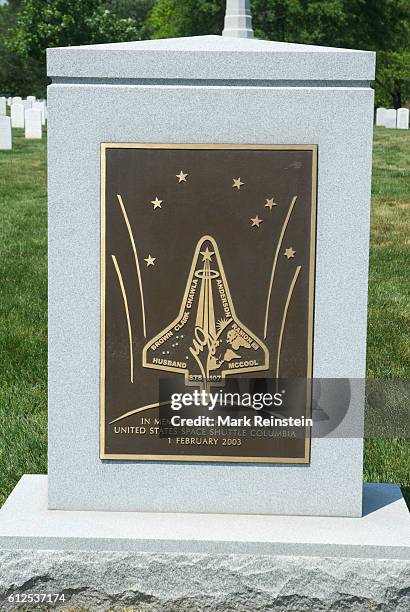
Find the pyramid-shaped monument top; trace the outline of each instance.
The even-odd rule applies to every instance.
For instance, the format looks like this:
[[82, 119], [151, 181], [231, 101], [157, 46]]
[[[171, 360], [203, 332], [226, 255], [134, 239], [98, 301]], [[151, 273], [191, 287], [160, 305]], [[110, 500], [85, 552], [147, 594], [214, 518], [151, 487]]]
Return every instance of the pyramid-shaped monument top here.
[[96, 79], [106, 81], [131, 81], [136, 82], [167, 81], [174, 85], [178, 81], [227, 81], [266, 82], [281, 81], [284, 85], [288, 81], [310, 82], [333, 81], [361, 81], [366, 84], [374, 79], [375, 57], [374, 52], [267, 41], [250, 38], [212, 35], [204, 36], [57, 48], [49, 49], [47, 53], [48, 76], [55, 82], [63, 82], [66, 77], [71, 83], [77, 79]]

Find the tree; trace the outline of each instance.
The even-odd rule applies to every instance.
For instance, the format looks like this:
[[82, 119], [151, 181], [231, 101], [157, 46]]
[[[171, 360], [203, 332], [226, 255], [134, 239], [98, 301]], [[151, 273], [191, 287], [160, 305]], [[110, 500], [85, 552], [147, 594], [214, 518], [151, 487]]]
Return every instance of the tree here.
[[157, 0], [153, 7], [147, 22], [152, 38], [171, 38], [183, 36], [190, 36], [212, 34], [220, 34], [223, 26], [223, 20], [225, 9], [225, 2], [216, 0], [173, 0]]
[[379, 105], [392, 106], [395, 108], [401, 108], [406, 102], [410, 100], [410, 50], [396, 51], [382, 51], [378, 53], [378, 68], [375, 82], [376, 98]]
[[17, 16], [16, 25], [8, 39], [8, 46], [22, 57], [44, 58], [46, 49], [50, 47], [78, 45], [132, 40], [138, 37], [138, 33], [131, 18], [117, 18], [110, 8], [109, 3], [104, 0], [53, 0], [25, 0]]
[[145, 39], [149, 37], [149, 33], [146, 21], [147, 17], [155, 2], [155, 0], [110, 0], [111, 9], [115, 15], [120, 18], [130, 18], [134, 23], [134, 25], [138, 32], [138, 39]]
[[8, 4], [0, 6], [0, 89], [1, 95], [15, 95], [19, 94], [23, 96], [32, 94], [41, 97], [44, 93], [44, 89], [42, 81], [42, 74], [43, 72], [41, 62], [34, 59], [23, 59], [14, 52], [5, 46], [4, 42], [7, 36], [7, 32], [15, 26], [16, 10], [19, 4], [19, 0], [10, 0]]
[[[8, 82], [8, 87], [3, 86], [2, 90], [25, 95], [28, 86], [32, 89], [28, 92], [44, 95], [47, 82], [45, 58], [46, 49], [50, 47], [93, 44], [111, 42], [138, 40], [141, 36], [140, 28], [145, 28], [145, 19], [149, 10], [152, 6], [153, 0], [78, 0], [15, 0], [8, 9], [8, 15], [14, 14], [5, 37], [6, 41], [0, 59], [4, 58], [0, 72], [0, 79], [3, 72], [2, 80]], [[24, 79], [25, 87], [16, 78], [17, 74]]]
[[[324, 31], [331, 41], [335, 33], [342, 27], [345, 16], [343, 10], [344, 0], [252, 0], [254, 32], [258, 38], [294, 42], [317, 42]], [[182, 3], [178, 0], [157, 0], [151, 12], [149, 21], [153, 30], [153, 37], [157, 38], [173, 35], [182, 36], [215, 33], [220, 34], [223, 28], [223, 20], [226, 4], [224, 0], [186, 0]]]

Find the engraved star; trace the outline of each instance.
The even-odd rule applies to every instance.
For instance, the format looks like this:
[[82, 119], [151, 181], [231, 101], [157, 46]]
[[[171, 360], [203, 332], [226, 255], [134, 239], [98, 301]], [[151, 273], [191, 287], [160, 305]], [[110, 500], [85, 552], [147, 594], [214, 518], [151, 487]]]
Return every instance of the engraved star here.
[[155, 200], [151, 201], [151, 202], [154, 206], [154, 210], [158, 208], [162, 208], [161, 203], [162, 205], [163, 201], [158, 199], [158, 197], [156, 197]]
[[287, 248], [284, 253], [288, 260], [295, 257], [296, 251], [295, 252], [293, 248]]
[[260, 224], [264, 221], [261, 219], [259, 219], [258, 214], [255, 218], [251, 218], [252, 225], [250, 226], [253, 227], [258, 227], [259, 229]]
[[244, 184], [241, 180], [241, 178], [237, 178], [239, 179], [233, 179], [233, 183], [232, 187], [237, 189], [240, 190], [241, 188], [245, 183]]
[[187, 182], [187, 179], [188, 173], [185, 173], [181, 170], [180, 174], [175, 176], [179, 179], [179, 183], [183, 182]]
[[147, 267], [156, 265], [155, 264], [156, 258], [155, 258], [150, 255], [149, 254], [148, 258], [147, 258], [143, 260], [147, 263]]
[[277, 206], [277, 203], [274, 202], [274, 198], [269, 198], [271, 199], [266, 199], [266, 202], [265, 207], [269, 208], [270, 212], [271, 211], [273, 207]]
[[201, 255], [203, 255], [203, 261], [210, 261], [213, 259], [211, 259], [214, 254], [214, 252], [211, 252], [207, 247], [205, 252], [201, 252]]

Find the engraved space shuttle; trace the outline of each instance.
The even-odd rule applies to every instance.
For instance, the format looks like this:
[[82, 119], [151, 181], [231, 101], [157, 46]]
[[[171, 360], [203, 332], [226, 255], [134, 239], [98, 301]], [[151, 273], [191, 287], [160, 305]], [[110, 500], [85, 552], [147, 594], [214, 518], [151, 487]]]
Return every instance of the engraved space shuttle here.
[[175, 320], [144, 346], [143, 353], [143, 367], [184, 374], [187, 383], [205, 386], [209, 383], [221, 381], [225, 376], [267, 370], [269, 366], [269, 352], [264, 343], [239, 320], [236, 314], [216, 241], [211, 236], [204, 236], [199, 240], [194, 255], [179, 314]]

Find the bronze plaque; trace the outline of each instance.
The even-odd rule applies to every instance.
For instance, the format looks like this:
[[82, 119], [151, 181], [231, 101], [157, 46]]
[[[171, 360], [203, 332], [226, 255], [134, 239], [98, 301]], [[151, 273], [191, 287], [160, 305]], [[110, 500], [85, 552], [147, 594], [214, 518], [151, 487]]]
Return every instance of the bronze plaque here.
[[[297, 463], [310, 462], [310, 432], [315, 244], [317, 150], [316, 145], [164, 145], [111, 143], [101, 145], [101, 342], [100, 455], [101, 459]], [[189, 403], [189, 394], [203, 400], [201, 406]], [[188, 397], [187, 405], [177, 405], [176, 398]]]

